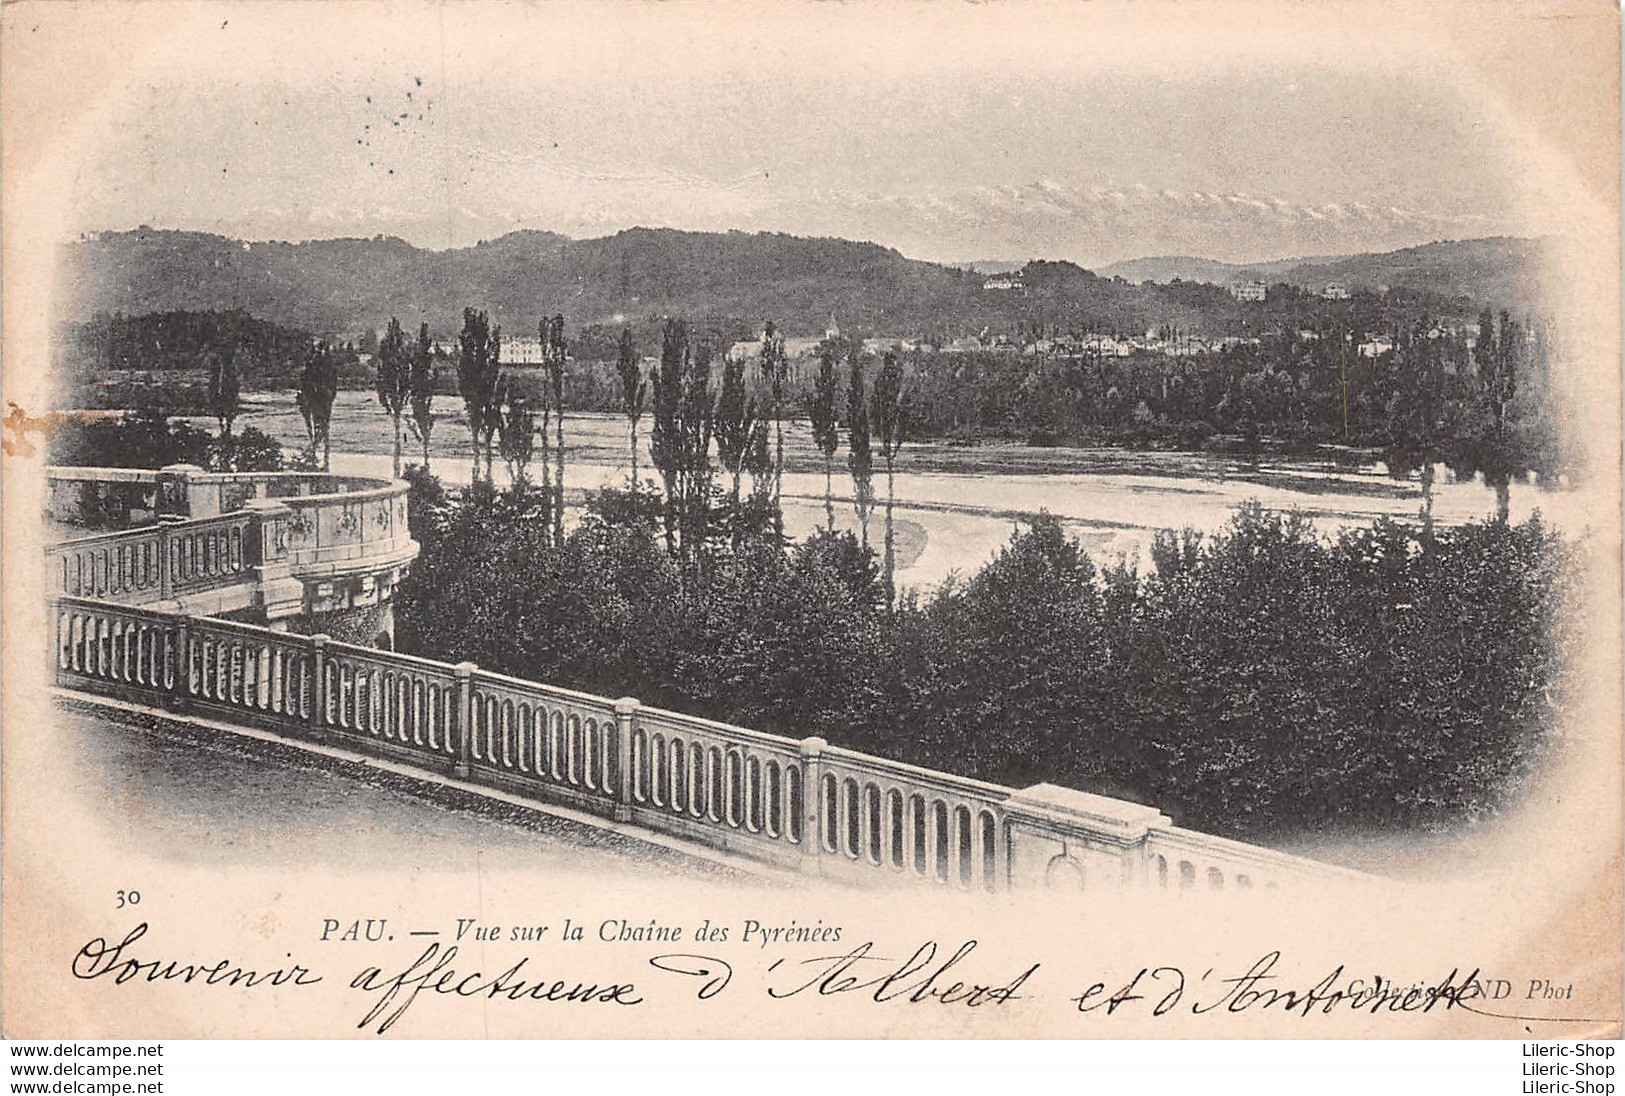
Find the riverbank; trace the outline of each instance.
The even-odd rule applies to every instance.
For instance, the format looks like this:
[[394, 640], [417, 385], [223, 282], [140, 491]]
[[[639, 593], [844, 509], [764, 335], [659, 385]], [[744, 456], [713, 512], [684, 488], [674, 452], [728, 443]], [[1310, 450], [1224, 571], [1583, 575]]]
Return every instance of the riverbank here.
[[[974, 445], [927, 442], [905, 444], [896, 464], [896, 515], [911, 525], [910, 558], [900, 560], [898, 579], [904, 585], [925, 589], [984, 564], [1008, 539], [1013, 526], [1047, 511], [1101, 563], [1125, 558], [1148, 562], [1148, 547], [1158, 530], [1192, 528], [1208, 533], [1223, 526], [1242, 502], [1256, 501], [1267, 510], [1302, 512], [1327, 536], [1381, 518], [1416, 520], [1422, 502], [1417, 480], [1396, 481], [1356, 451], [1338, 450], [1307, 458], [1263, 457], [1255, 461], [1215, 453], [1116, 449], [1039, 448], [1010, 443]], [[566, 418], [566, 483], [572, 492], [624, 485], [630, 472], [628, 425], [622, 416], [582, 414]], [[391, 424], [371, 392], [339, 392], [331, 426], [332, 469], [338, 473], [387, 476], [391, 470]], [[826, 524], [824, 461], [805, 422], [785, 423], [786, 470], [783, 479], [786, 531], [799, 538]], [[430, 450], [433, 472], [449, 484], [467, 484], [474, 454], [457, 399], [440, 397]], [[304, 447], [306, 434], [293, 391], [248, 393], [240, 423], [264, 431], [292, 451]], [[1578, 535], [1590, 525], [1580, 493], [1519, 484], [1511, 490], [1511, 519], [1521, 522], [1538, 509], [1549, 522]], [[1494, 494], [1477, 481], [1458, 482], [1442, 469], [1435, 492], [1434, 520], [1450, 526], [1493, 514]], [[830, 476], [837, 528], [859, 532], [843, 450], [835, 458]], [[638, 439], [640, 478], [652, 482], [656, 473], [648, 461], [647, 414]], [[422, 463], [422, 448], [408, 432], [402, 449], [405, 462]], [[888, 485], [882, 465], [874, 477], [877, 497], [883, 503]], [[868, 531], [877, 545], [883, 533], [879, 506]], [[506, 486], [508, 473], [499, 464], [494, 478]]]

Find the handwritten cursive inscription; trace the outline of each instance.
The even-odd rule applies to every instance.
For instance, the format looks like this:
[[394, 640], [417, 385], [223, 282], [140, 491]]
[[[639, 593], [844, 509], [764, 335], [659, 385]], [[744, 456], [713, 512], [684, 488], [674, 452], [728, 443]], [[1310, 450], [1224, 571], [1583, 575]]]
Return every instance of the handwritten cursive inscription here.
[[381, 995], [357, 1026], [364, 1029], [377, 1020], [377, 1032], [382, 1035], [400, 1019], [422, 990], [465, 998], [483, 996], [489, 999], [527, 1000], [554, 1003], [611, 1004], [625, 1006], [640, 1005], [643, 1000], [632, 983], [596, 984], [521, 979], [520, 972], [528, 965], [528, 958], [522, 958], [491, 979], [478, 970], [463, 975], [451, 967], [459, 951], [455, 944], [444, 948], [438, 942], [430, 944], [405, 970], [387, 977], [379, 966], [367, 967], [350, 982], [351, 988]]
[[[809, 991], [824, 996], [853, 992], [869, 993], [877, 1004], [900, 1000], [915, 1004], [931, 1001], [944, 1005], [957, 1004], [972, 1008], [988, 1004], [1003, 1005], [1022, 996], [1017, 990], [1041, 967], [1037, 962], [1003, 983], [971, 983], [946, 977], [949, 970], [962, 962], [977, 948], [977, 942], [973, 940], [961, 944], [946, 960], [936, 964], [938, 945], [933, 941], [924, 942], [902, 963], [872, 954], [874, 943], [866, 942], [843, 955], [805, 959], [786, 969], [813, 967], [814, 973], [802, 982], [768, 986], [768, 996], [782, 1000]], [[786, 962], [781, 958], [768, 968], [771, 974]], [[877, 965], [891, 968], [869, 977]]]
[[73, 958], [71, 969], [76, 978], [89, 981], [110, 977], [114, 984], [122, 984], [141, 977], [150, 982], [177, 980], [185, 984], [253, 988], [263, 985], [278, 986], [286, 985], [307, 986], [320, 982], [322, 978], [301, 964], [261, 971], [247, 969], [225, 957], [210, 965], [187, 963], [174, 959], [142, 959], [125, 953], [148, 932], [148, 923], [141, 922], [116, 944], [110, 946], [105, 938], [96, 937], [80, 948]]
[[[1319, 976], [1284, 976], [1282, 953], [1271, 950], [1242, 968], [1193, 970], [1173, 965], [1146, 966], [1116, 979], [1099, 979], [1071, 997], [1056, 993], [1051, 1002], [1089, 1017], [1184, 1015], [1215, 1020], [1244, 1013], [1272, 1013], [1306, 1018], [1358, 1013], [1408, 1018], [1451, 1009], [1513, 1023], [1590, 1023], [1588, 1018], [1538, 1015], [1501, 1001], [1511, 993], [1510, 982], [1484, 978], [1478, 968], [1453, 968], [1441, 979], [1399, 983], [1379, 975], [1351, 976], [1342, 964]], [[966, 941], [951, 950], [928, 939], [902, 958], [877, 954], [872, 940], [838, 954], [776, 959], [764, 968], [740, 970], [718, 955], [667, 951], [646, 958], [650, 968], [682, 978], [699, 1002], [744, 992], [776, 1000], [840, 996], [859, 1005], [1003, 1006], [1013, 1001], [1048, 997], [1037, 978], [1041, 963], [1013, 962], [991, 973], [975, 939]], [[458, 999], [631, 1007], [645, 1003], [645, 996], [633, 982], [541, 978], [530, 973], [531, 958], [520, 956], [495, 975], [456, 966], [459, 946], [431, 942], [403, 967], [367, 965], [347, 985], [371, 1000], [356, 1027], [381, 1035], [391, 1031], [423, 993]], [[206, 962], [136, 954], [150, 927], [143, 921], [115, 943], [96, 936], [77, 950], [70, 965], [75, 979], [107, 985], [156, 984], [235, 988], [310, 987], [324, 978], [300, 963], [256, 970], [228, 957]]]
[[1254, 1011], [1274, 1011], [1306, 1017], [1344, 1012], [1406, 1014], [1458, 1009], [1486, 1017], [1505, 1020], [1574, 1023], [1581, 1019], [1495, 1011], [1487, 1007], [1491, 999], [1478, 968], [1463, 976], [1458, 966], [1436, 982], [1401, 984], [1382, 976], [1350, 977], [1342, 964], [1312, 983], [1287, 986], [1275, 971], [1282, 958], [1279, 951], [1266, 952], [1241, 974], [1218, 978], [1211, 968], [1192, 978], [1179, 966], [1143, 967], [1114, 993], [1107, 982], [1096, 982], [1071, 1000], [1080, 1014], [1102, 1011], [1108, 1016], [1136, 1002], [1150, 1002], [1150, 1015], [1157, 1018], [1183, 1007], [1192, 1015], [1231, 1015]]

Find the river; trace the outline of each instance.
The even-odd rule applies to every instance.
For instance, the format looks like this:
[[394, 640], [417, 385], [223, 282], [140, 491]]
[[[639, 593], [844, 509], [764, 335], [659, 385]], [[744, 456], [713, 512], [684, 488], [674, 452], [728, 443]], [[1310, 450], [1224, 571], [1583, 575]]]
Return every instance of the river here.
[[[1126, 557], [1148, 567], [1147, 546], [1159, 529], [1217, 530], [1244, 501], [1255, 500], [1269, 510], [1303, 512], [1326, 534], [1384, 516], [1414, 520], [1421, 504], [1419, 483], [1392, 480], [1380, 463], [1350, 464], [1327, 460], [1266, 458], [1254, 463], [1207, 453], [1028, 447], [1014, 444], [967, 446], [932, 442], [905, 445], [896, 462], [895, 499], [900, 584], [929, 589], [954, 572], [969, 574], [994, 555], [1019, 523], [1044, 510], [1057, 517], [1099, 563]], [[389, 421], [370, 392], [346, 391], [336, 397], [331, 431], [333, 472], [387, 476], [391, 469]], [[567, 487], [584, 490], [625, 483], [629, 472], [626, 419], [602, 414], [571, 414], [566, 421]], [[785, 519], [788, 533], [802, 537], [825, 523], [823, 460], [804, 421], [786, 425]], [[472, 448], [456, 398], [439, 397], [431, 454], [434, 471], [447, 483], [468, 483]], [[257, 427], [294, 449], [305, 445], [305, 430], [292, 391], [249, 393], [239, 424]], [[1577, 534], [1589, 525], [1581, 493], [1517, 483], [1511, 493], [1514, 521], [1537, 510], [1560, 527]], [[1495, 495], [1479, 481], [1458, 482], [1441, 467], [1436, 488], [1435, 518], [1446, 525], [1492, 515]], [[833, 482], [837, 527], [858, 530], [844, 448], [835, 459]], [[876, 547], [881, 541], [886, 479], [883, 466], [876, 470], [877, 507], [868, 531]], [[646, 414], [640, 437], [639, 476], [649, 479]], [[407, 432], [405, 461], [421, 459], [416, 440]], [[499, 463], [495, 478], [504, 485], [508, 476]]]

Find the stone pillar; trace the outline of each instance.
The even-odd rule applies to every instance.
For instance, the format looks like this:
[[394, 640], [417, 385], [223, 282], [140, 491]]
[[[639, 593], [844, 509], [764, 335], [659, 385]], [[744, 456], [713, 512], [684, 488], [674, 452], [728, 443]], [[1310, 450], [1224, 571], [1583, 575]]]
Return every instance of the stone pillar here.
[[828, 742], [820, 737], [807, 737], [800, 744], [802, 791], [802, 870], [820, 875], [823, 849], [821, 834], [823, 805], [820, 787], [822, 766], [821, 755]]
[[1009, 832], [1008, 873], [1012, 889], [1040, 889], [1057, 866], [1067, 866], [1092, 889], [1102, 883], [1111, 886], [1135, 878], [1148, 835], [1170, 823], [1156, 808], [1043, 783], [1018, 791], [1003, 803]]
[[206, 505], [194, 510], [193, 478], [205, 475], [205, 470], [198, 466], [187, 464], [171, 464], [158, 469], [155, 496], [155, 505], [158, 522], [187, 520], [193, 517], [214, 516], [201, 510], [207, 510]]
[[327, 634], [317, 634], [310, 637], [312, 648], [311, 666], [312, 670], [311, 703], [307, 726], [309, 736], [312, 741], [319, 742], [325, 740], [327, 699], [326, 694], [326, 647], [330, 640]]
[[454, 766], [454, 775], [464, 779], [470, 775], [471, 739], [473, 732], [473, 710], [474, 702], [471, 676], [478, 668], [475, 663], [464, 661], [454, 667], [456, 682], [456, 708], [458, 715], [457, 758]]
[[615, 701], [617, 740], [616, 804], [614, 808], [614, 820], [618, 822], [630, 822], [632, 815], [634, 774], [632, 768], [632, 743], [636, 713], [641, 703], [633, 697], [622, 697]]
[[287, 526], [294, 513], [290, 507], [275, 499], [251, 499], [242, 508], [254, 516], [255, 522], [250, 535], [254, 548], [253, 569], [256, 581], [256, 601], [268, 622], [284, 620], [302, 614], [304, 606], [304, 585], [291, 574], [291, 556], [287, 544]]

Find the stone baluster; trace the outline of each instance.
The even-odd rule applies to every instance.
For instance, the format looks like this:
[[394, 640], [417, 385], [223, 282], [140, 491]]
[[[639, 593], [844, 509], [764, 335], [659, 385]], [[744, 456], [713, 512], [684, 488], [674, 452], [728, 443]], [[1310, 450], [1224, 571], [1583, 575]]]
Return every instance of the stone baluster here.
[[635, 776], [632, 766], [632, 746], [636, 713], [640, 705], [640, 701], [630, 697], [621, 697], [615, 701], [616, 729], [616, 771], [614, 821], [626, 822], [631, 820], [634, 801], [634, 790]]
[[322, 742], [326, 735], [326, 713], [327, 699], [326, 690], [327, 646], [331, 638], [325, 634], [317, 634], [310, 637], [311, 645], [311, 693], [310, 697], [311, 705], [307, 720], [308, 735], [312, 741]]
[[179, 697], [178, 706], [184, 711], [192, 694], [191, 677], [191, 640], [189, 618], [182, 617], [177, 627], [176, 666], [176, 677], [174, 693]]
[[970, 817], [971, 869], [970, 890], [981, 890], [986, 888], [986, 872], [985, 849], [983, 841], [983, 824], [982, 811], [972, 804]]
[[457, 743], [457, 759], [454, 765], [454, 775], [464, 779], [470, 775], [471, 747], [473, 731], [474, 698], [471, 677], [478, 667], [474, 662], [464, 661], [454, 667], [456, 681]]
[[821, 755], [828, 743], [821, 737], [808, 737], [800, 741], [802, 799], [802, 836], [801, 840], [802, 870], [815, 874], [821, 874], [823, 797], [820, 788], [822, 764]]

